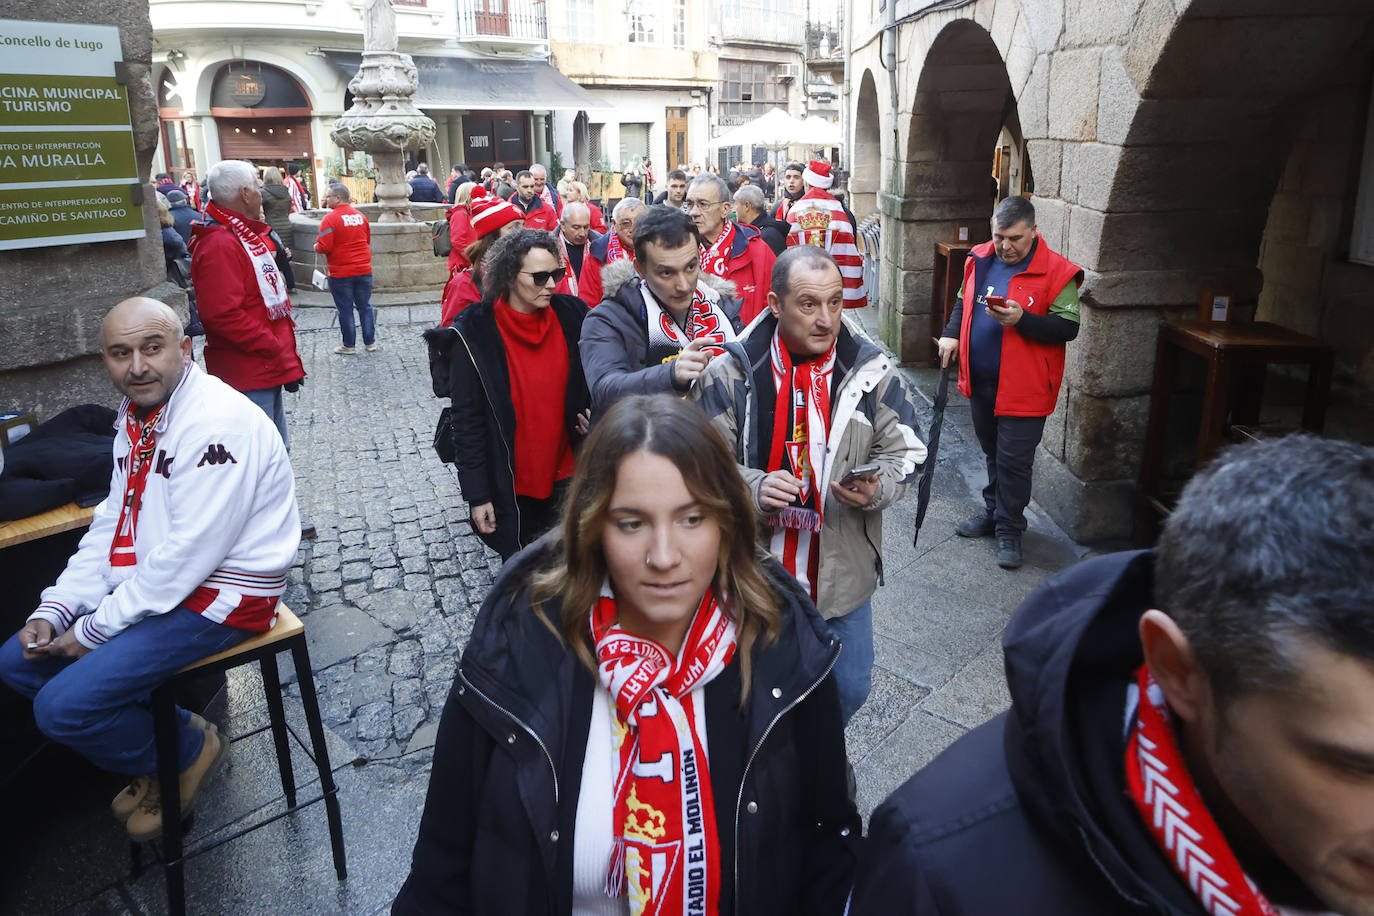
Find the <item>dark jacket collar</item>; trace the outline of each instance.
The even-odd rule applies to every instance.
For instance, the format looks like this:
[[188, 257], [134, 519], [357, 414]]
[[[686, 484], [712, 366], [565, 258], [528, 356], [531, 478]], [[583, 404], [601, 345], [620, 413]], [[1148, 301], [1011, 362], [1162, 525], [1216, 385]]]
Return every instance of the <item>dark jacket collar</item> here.
[[1080, 563], [1050, 579], [1020, 606], [1003, 635], [1007, 675], [1012, 704], [1004, 732], [1008, 768], [1022, 805], [1065, 844], [1084, 851], [1122, 895], [1157, 912], [1195, 912], [1196, 900], [1155, 848], [1125, 793], [1124, 767], [1126, 740], [1124, 719], [1126, 687], [1144, 658], [1136, 631], [1139, 616], [1152, 605], [1153, 553], [1142, 551], [1113, 554]]

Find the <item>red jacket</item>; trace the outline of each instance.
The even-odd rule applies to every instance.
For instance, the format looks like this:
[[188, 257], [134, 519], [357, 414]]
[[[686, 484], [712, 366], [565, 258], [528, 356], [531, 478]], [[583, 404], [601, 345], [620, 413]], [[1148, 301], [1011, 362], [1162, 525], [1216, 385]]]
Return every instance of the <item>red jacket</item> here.
[[510, 197], [509, 202], [522, 214], [527, 228], [550, 231], [554, 231], [558, 228], [559, 220], [556, 210], [537, 196], [532, 199], [530, 209], [526, 210], [517, 192]]
[[[190, 248], [192, 255], [192, 279], [197, 295], [197, 306], [205, 332], [205, 358], [208, 371], [239, 391], [265, 389], [302, 379], [306, 375], [296, 349], [293, 318], [271, 319], [258, 287], [251, 261], [241, 242], [225, 227], [215, 222], [193, 224]], [[248, 226], [266, 238], [269, 228], [265, 223], [247, 219]]]
[[[1055, 408], [1065, 365], [1065, 347], [1063, 343], [1043, 343], [1024, 336], [1013, 327], [1003, 330], [998, 387], [994, 413], [1001, 416], [1039, 417], [1051, 414]], [[1082, 283], [1084, 271], [1052, 250], [1038, 233], [1036, 251], [1028, 267], [1009, 281], [1006, 297], [1033, 314], [1045, 315], [1058, 294], [1071, 282]], [[974, 247], [964, 263], [962, 317], [959, 342], [959, 391], [967, 397], [971, 397], [969, 341], [980, 264], [985, 275], [987, 264], [995, 255], [992, 241]]]
[[344, 204], [331, 210], [321, 222], [315, 250], [326, 255], [330, 276], [342, 278], [372, 274], [370, 246], [370, 225], [365, 216], [350, 204]]
[[767, 308], [767, 298], [771, 288], [771, 276], [776, 256], [754, 227], [737, 222], [735, 235], [727, 261], [727, 272], [724, 278], [734, 283], [737, 289], [736, 297], [741, 303], [740, 320], [746, 325]]
[[448, 259], [448, 267], [451, 273], [455, 270], [463, 270], [471, 266], [465, 254], [466, 249], [476, 240], [476, 235], [471, 225], [470, 211], [466, 205], [458, 204], [447, 211], [447, 216], [452, 247]]
[[446, 284], [441, 300], [441, 313], [440, 326], [448, 326], [465, 307], [482, 300], [482, 293], [472, 276], [471, 269], [453, 272]]

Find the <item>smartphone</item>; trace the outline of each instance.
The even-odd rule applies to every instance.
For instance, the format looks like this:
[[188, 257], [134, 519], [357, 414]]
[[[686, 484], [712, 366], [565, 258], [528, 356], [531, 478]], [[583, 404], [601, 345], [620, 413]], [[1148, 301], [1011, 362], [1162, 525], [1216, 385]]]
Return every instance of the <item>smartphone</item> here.
[[848, 485], [858, 478], [864, 478], [876, 476], [880, 470], [879, 464], [866, 464], [852, 468], [844, 474], [840, 481], [841, 486]]
[[985, 297], [985, 301], [989, 307], [1006, 308], [1006, 300], [1004, 296], [994, 296], [990, 295]]

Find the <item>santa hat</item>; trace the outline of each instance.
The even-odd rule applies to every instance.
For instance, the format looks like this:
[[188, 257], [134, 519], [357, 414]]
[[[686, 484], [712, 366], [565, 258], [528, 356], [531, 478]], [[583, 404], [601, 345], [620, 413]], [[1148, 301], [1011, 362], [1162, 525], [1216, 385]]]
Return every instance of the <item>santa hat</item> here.
[[498, 197], [489, 197], [485, 188], [479, 187], [473, 189], [469, 206], [472, 227], [479, 238], [496, 231], [509, 223], [517, 221], [523, 222], [523, 217], [515, 207]]
[[823, 189], [829, 189], [832, 185], [834, 180], [829, 163], [817, 160], [811, 160], [803, 173], [803, 180], [806, 185]]

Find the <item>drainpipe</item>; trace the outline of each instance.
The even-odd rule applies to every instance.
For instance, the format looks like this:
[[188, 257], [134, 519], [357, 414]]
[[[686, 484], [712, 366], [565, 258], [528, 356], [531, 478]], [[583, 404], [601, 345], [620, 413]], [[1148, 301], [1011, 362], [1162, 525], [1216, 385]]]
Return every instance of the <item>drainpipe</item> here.
[[[896, 0], [886, 0], [887, 13], [883, 36], [886, 45], [883, 55], [883, 64], [888, 74], [889, 85], [892, 141], [890, 165], [891, 171], [888, 188], [894, 191], [898, 188], [898, 168], [900, 135], [898, 114], [899, 110], [899, 92], [898, 88], [896, 43], [897, 39]], [[879, 187], [879, 198], [882, 193]]]

